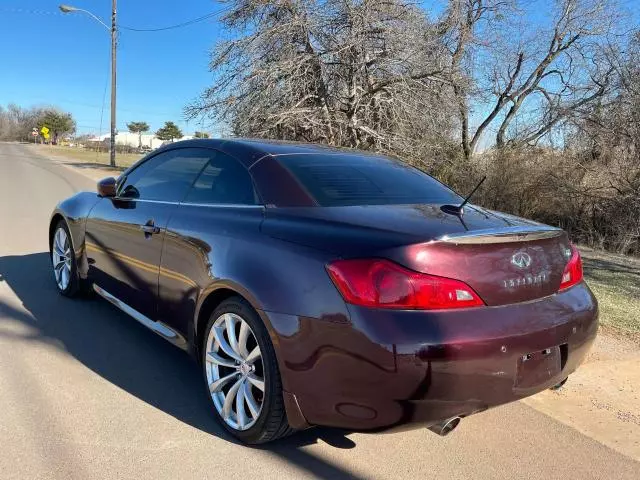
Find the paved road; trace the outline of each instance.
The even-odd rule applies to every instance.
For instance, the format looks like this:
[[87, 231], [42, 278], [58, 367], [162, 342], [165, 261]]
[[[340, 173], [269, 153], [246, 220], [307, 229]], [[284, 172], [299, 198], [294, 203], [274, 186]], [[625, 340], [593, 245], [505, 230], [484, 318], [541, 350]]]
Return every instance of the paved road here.
[[80, 189], [93, 189], [93, 182], [66, 167], [36, 156], [21, 144], [0, 144], [0, 479], [71, 478], [133, 478], [138, 479], [199, 478], [411, 478], [536, 479], [640, 478], [640, 465], [525, 405], [514, 404], [466, 419], [453, 434], [443, 439], [426, 430], [384, 435], [345, 434], [327, 429], [312, 429], [265, 448], [248, 448], [233, 443], [212, 420], [201, 386], [198, 370], [187, 356], [101, 300], [70, 300], [57, 295], [49, 265], [46, 236], [49, 214], [56, 202]]

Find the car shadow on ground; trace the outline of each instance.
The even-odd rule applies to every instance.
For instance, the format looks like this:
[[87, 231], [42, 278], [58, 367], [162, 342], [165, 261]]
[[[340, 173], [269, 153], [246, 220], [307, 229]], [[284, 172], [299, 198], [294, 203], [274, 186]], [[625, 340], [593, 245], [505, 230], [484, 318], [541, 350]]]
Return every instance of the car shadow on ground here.
[[[28, 313], [0, 300], [0, 312], [4, 316], [27, 325], [34, 332], [15, 340], [41, 342], [61, 348], [95, 373], [150, 405], [196, 428], [230, 442], [235, 442], [216, 422], [211, 411], [197, 364], [185, 353], [160, 338], [108, 303], [98, 298], [68, 299], [58, 294], [53, 281], [48, 252], [0, 257], [0, 282], [6, 282], [20, 300]], [[336, 448], [352, 448], [356, 445], [344, 432], [332, 429], [313, 428], [259, 448], [270, 452], [301, 469], [323, 478], [358, 478], [355, 474], [300, 447], [322, 441]], [[11, 335], [10, 331], [4, 330], [0, 335]]]

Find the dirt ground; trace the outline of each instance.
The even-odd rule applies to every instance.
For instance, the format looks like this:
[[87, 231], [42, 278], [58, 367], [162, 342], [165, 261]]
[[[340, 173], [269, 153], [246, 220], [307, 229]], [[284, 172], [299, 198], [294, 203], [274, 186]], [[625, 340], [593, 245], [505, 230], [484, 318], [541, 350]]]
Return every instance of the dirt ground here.
[[133, 162], [129, 157], [123, 162], [123, 166], [114, 168], [110, 167], [107, 163], [99, 163], [99, 158], [90, 157], [86, 154], [95, 153], [93, 152], [80, 151], [88, 158], [73, 158], [68, 152], [74, 149], [61, 147], [52, 147], [48, 145], [30, 144], [29, 147], [34, 153], [47, 157], [80, 173], [96, 181], [106, 177], [118, 177], [123, 170]]
[[549, 390], [524, 400], [526, 404], [546, 414], [619, 452], [640, 461], [640, 350], [636, 344], [628, 340], [601, 333], [597, 338], [593, 348], [585, 363], [574, 373], [560, 390], [554, 391]]
[[599, 302], [601, 328], [597, 339], [586, 361], [569, 379], [563, 388], [557, 391], [546, 391], [523, 401], [530, 406], [570, 426], [621, 453], [640, 461], [640, 259], [627, 257], [594, 250], [587, 247], [580, 247], [584, 265], [585, 278]]

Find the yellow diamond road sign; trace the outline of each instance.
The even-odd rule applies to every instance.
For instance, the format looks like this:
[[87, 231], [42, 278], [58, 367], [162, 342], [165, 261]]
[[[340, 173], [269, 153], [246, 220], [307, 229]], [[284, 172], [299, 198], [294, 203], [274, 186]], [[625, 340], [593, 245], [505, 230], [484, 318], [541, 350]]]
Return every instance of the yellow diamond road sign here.
[[49, 131], [48, 127], [44, 126], [40, 130], [43, 135], [47, 135], [48, 134], [50, 130]]

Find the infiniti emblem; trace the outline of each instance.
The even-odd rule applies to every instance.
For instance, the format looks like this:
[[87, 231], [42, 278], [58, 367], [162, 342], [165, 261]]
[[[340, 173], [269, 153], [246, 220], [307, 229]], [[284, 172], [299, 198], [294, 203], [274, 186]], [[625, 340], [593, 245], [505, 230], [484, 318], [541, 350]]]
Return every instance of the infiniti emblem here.
[[524, 252], [517, 252], [512, 256], [511, 261], [512, 264], [520, 268], [526, 268], [530, 266], [532, 262], [530, 255]]

